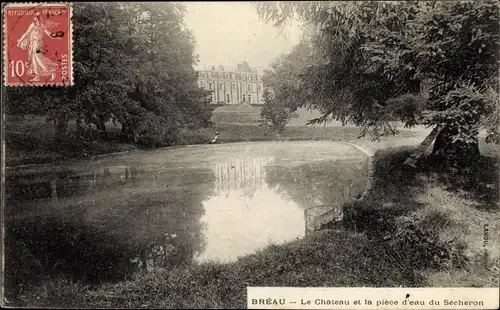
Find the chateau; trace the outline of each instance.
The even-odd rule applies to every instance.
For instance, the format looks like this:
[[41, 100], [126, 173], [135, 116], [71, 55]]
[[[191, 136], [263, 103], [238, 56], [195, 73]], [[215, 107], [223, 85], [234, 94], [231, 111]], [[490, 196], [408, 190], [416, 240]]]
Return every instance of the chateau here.
[[203, 89], [212, 91], [211, 103], [216, 104], [240, 104], [244, 103], [251, 104], [263, 104], [262, 94], [263, 92], [263, 86], [262, 77], [257, 74], [256, 70], [249, 67], [248, 63], [245, 61], [237, 65], [237, 68], [231, 71], [227, 71], [220, 65], [217, 70], [214, 66], [211, 70], [198, 70], [198, 85]]

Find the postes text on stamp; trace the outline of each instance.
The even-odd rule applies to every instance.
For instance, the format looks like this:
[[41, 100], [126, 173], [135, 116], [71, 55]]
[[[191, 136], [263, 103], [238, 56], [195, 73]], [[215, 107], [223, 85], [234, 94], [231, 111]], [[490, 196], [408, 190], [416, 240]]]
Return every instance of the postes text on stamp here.
[[4, 25], [4, 49], [3, 53], [4, 61], [4, 86], [42, 86], [46, 85], [63, 86], [73, 85], [72, 62], [72, 45], [71, 6], [67, 4], [52, 4], [24, 3], [14, 4], [10, 3], [3, 7]]

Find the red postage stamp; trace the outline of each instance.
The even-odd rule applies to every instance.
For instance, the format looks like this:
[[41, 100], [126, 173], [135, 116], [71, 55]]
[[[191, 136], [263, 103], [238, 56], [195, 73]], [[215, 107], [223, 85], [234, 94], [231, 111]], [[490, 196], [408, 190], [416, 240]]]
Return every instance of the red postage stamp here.
[[67, 4], [33, 3], [11, 3], [3, 6], [4, 26], [4, 49], [3, 54], [4, 66], [4, 86], [42, 86], [46, 85], [65, 86], [73, 85], [72, 43], [71, 6]]

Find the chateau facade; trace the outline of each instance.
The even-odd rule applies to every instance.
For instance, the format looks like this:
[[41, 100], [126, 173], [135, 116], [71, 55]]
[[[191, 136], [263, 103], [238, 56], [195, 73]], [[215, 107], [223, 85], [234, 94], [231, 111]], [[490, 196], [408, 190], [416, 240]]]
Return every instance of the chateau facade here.
[[224, 162], [216, 164], [214, 168], [216, 179], [215, 186], [216, 192], [227, 192], [233, 190], [241, 190], [254, 188], [260, 186], [264, 183], [265, 171], [264, 167], [270, 162], [272, 161], [272, 158], [261, 157], [255, 158], [246, 158], [230, 159]]
[[244, 103], [251, 104], [264, 104], [262, 96], [263, 90], [263, 86], [262, 77], [257, 73], [255, 69], [250, 68], [247, 62], [243, 62], [237, 65], [237, 68], [231, 71], [226, 71], [223, 66], [219, 66], [217, 70], [214, 66], [211, 70], [198, 70], [198, 86], [206, 90], [212, 91], [211, 98], [211, 103], [216, 104], [240, 104]]

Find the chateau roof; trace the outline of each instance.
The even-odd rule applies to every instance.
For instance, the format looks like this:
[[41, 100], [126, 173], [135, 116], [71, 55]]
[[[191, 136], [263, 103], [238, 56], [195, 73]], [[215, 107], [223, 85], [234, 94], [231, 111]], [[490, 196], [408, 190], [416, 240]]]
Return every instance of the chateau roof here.
[[216, 66], [212, 66], [210, 70], [206, 67], [203, 69], [199, 69], [196, 71], [206, 71], [225, 72], [229, 72], [248, 73], [256, 73], [258, 74], [257, 70], [250, 67], [248, 63], [246, 61], [240, 62], [242, 63], [237, 64], [237, 68], [229, 71], [230, 70], [225, 70], [223, 66], [222, 65]]

